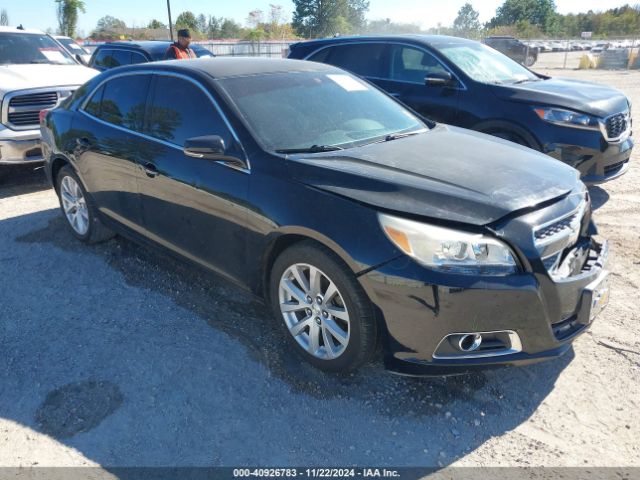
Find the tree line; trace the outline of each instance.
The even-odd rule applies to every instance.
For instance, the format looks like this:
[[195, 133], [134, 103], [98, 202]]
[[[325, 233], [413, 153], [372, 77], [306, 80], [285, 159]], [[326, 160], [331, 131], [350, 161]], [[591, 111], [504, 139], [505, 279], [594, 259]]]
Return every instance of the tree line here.
[[[181, 12], [176, 18], [173, 27], [177, 29], [189, 27], [195, 39], [245, 39], [253, 41], [267, 39], [313, 38], [349, 34], [366, 34], [427, 33], [446, 34], [474, 38], [492, 34], [510, 34], [525, 38], [562, 37], [579, 37], [582, 31], [592, 32], [594, 37], [599, 38], [640, 35], [640, 4], [623, 6], [596, 12], [591, 10], [585, 13], [563, 15], [558, 13], [555, 0], [504, 0], [493, 18], [484, 24], [480, 22], [478, 13], [469, 2], [461, 7], [452, 25], [434, 27], [424, 31], [419, 24], [393, 22], [389, 19], [367, 21], [366, 16], [369, 10], [369, 0], [293, 0], [293, 8], [291, 21], [281, 5], [271, 4], [267, 12], [258, 9], [250, 11], [243, 25], [231, 18], [219, 17], [202, 13], [197, 15], [190, 11]], [[167, 30], [167, 24], [155, 18], [146, 25], [133, 29], [122, 20], [112, 16], [105, 16], [99, 20], [90, 37], [96, 39], [114, 39], [131, 36], [144, 39], [147, 34], [157, 37], [158, 30]], [[81, 0], [55, 0], [59, 34], [76, 37], [78, 16], [86, 11], [85, 1]], [[0, 13], [0, 25], [9, 25], [9, 16], [5, 8]]]

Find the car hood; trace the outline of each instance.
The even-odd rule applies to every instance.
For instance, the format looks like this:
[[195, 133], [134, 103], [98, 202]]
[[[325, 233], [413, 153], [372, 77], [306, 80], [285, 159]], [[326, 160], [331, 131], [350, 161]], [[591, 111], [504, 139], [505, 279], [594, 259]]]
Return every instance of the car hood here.
[[24, 64], [26, 65], [4, 65], [0, 66], [0, 97], [12, 91], [37, 88], [81, 85], [99, 73], [98, 71], [84, 66], [78, 65]]
[[352, 149], [321, 154], [288, 156], [289, 172], [295, 180], [320, 190], [343, 196], [379, 209], [475, 225], [489, 224], [515, 211], [531, 207], [567, 194], [579, 184], [579, 174], [573, 168], [533, 150], [487, 135], [447, 125], [439, 125], [426, 133]]
[[492, 87], [497, 97], [507, 100], [527, 102], [536, 105], [544, 105], [557, 106], [586, 113], [600, 117], [606, 117], [612, 114], [623, 112], [629, 108], [627, 97], [621, 92], [609, 87], [589, 82], [558, 78], [550, 78], [545, 80], [525, 83], [517, 85], [497, 85]]

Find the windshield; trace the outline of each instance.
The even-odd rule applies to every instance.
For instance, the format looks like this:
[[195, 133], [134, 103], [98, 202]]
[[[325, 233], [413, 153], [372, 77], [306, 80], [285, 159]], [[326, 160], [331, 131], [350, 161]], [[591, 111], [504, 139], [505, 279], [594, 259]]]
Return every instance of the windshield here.
[[74, 41], [69, 38], [58, 38], [57, 40], [65, 47], [66, 47], [68, 51], [72, 52], [74, 54], [87, 55], [90, 53], [87, 51]]
[[382, 140], [391, 134], [423, 130], [427, 126], [410, 112], [381, 92], [346, 72], [336, 70], [323, 72], [296, 72], [228, 78], [219, 81], [261, 143], [269, 150], [292, 150], [313, 147], [335, 147], [346, 148]]
[[75, 65], [76, 63], [70, 55], [57, 42], [47, 35], [41, 34], [31, 34], [15, 32], [2, 32], [0, 35], [0, 64], [54, 64]]
[[481, 43], [450, 44], [442, 47], [438, 50], [473, 80], [484, 83], [501, 84], [520, 83], [526, 81], [538, 81], [539, 77], [505, 55]]

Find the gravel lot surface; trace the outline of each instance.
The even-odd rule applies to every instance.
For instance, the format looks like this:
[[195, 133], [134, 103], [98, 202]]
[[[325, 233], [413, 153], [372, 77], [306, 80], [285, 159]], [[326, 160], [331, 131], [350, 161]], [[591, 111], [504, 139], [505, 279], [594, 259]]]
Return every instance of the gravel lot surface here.
[[[640, 148], [636, 148], [631, 171], [615, 182], [591, 190], [601, 234], [611, 240], [613, 288], [610, 304], [588, 332], [575, 342], [574, 350], [559, 360], [529, 367], [495, 370], [464, 377], [415, 379], [393, 376], [376, 363], [350, 376], [326, 376], [298, 362], [272, 327], [267, 309], [252, 297], [212, 275], [196, 271], [160, 253], [119, 238], [89, 248], [75, 240], [64, 225], [53, 191], [44, 183], [42, 172], [29, 168], [3, 169], [0, 178], [0, 371], [0, 466], [145, 466], [290, 465], [340, 466], [353, 465], [433, 466], [444, 465], [485, 466], [640, 466], [640, 248]], [[551, 69], [546, 73], [593, 80], [620, 88], [640, 106], [640, 72], [566, 71]]]

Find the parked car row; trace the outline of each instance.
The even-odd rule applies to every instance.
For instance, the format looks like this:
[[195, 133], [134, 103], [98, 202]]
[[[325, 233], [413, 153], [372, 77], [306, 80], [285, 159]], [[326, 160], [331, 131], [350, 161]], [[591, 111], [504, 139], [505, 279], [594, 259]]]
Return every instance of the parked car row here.
[[598, 40], [580, 41], [571, 40], [555, 41], [537, 41], [524, 41], [522, 42], [532, 48], [536, 49], [540, 52], [554, 52], [577, 51], [591, 51], [595, 49], [599, 51], [610, 48], [631, 48], [639, 46], [633, 40], [607, 41]]
[[[62, 99], [55, 87], [55, 103], [42, 103], [47, 91], [5, 94], [2, 105], [11, 123], [5, 127], [15, 133], [19, 117], [32, 130], [34, 111], [40, 124], [45, 171], [59, 198], [62, 213], [75, 237], [88, 243], [106, 240], [116, 233], [170, 251], [253, 292], [272, 307], [275, 324], [300, 356], [320, 369], [332, 372], [354, 370], [380, 352], [389, 370], [412, 375], [458, 373], [494, 365], [521, 365], [561, 356], [608, 303], [607, 242], [597, 238], [588, 191], [580, 178], [600, 182], [624, 173], [632, 146], [629, 104], [625, 96], [608, 88], [541, 77], [484, 44], [450, 37], [397, 36], [337, 38], [292, 44], [290, 59], [224, 58], [131, 64], [98, 72], [84, 67], [40, 34], [16, 40], [8, 33], [11, 42], [44, 42], [32, 49], [32, 61], [86, 70], [91, 79]], [[4, 49], [0, 42], [0, 61], [27, 50]]]

